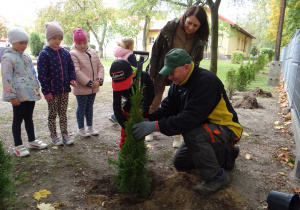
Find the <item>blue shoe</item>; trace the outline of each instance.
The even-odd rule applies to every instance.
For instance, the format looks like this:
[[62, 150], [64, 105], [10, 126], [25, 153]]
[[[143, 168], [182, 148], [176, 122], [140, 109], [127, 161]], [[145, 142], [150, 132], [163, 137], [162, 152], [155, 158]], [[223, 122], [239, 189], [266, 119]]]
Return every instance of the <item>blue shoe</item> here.
[[52, 139], [52, 144], [56, 146], [63, 145], [63, 143], [61, 139], [57, 137], [56, 137]]
[[114, 114], [111, 114], [109, 118], [109, 120], [113, 123], [118, 124], [118, 122]]
[[67, 145], [73, 144], [74, 142], [71, 138], [70, 136], [64, 136], [62, 137], [63, 143], [65, 143]]

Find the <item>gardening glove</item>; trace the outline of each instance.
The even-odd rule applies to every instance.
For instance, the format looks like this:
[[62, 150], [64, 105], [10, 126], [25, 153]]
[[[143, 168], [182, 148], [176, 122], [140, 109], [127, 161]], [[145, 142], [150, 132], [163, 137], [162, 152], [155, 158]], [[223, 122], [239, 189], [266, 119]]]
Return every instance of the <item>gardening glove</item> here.
[[143, 122], [138, 123], [132, 126], [132, 129], [133, 135], [136, 140], [140, 140], [147, 135], [155, 131], [158, 131], [157, 126], [157, 125], [156, 121], [150, 121], [152, 122], [147, 121], [143, 121]]

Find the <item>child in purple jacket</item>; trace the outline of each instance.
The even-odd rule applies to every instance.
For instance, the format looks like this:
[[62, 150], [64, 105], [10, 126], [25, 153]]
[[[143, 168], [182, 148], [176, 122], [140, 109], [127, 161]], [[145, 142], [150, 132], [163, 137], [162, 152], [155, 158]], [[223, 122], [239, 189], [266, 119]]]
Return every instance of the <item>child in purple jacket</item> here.
[[[68, 134], [67, 127], [67, 110], [69, 94], [71, 91], [70, 85], [77, 87], [74, 65], [69, 52], [60, 46], [60, 44], [63, 39], [63, 31], [58, 22], [46, 22], [46, 38], [49, 44], [40, 52], [37, 63], [38, 78], [42, 88], [42, 92], [48, 104], [48, 125], [51, 135], [53, 145], [62, 145], [64, 142], [67, 146], [74, 143]], [[60, 132], [61, 130], [62, 139], [57, 136], [56, 127], [56, 116], [59, 115]]]

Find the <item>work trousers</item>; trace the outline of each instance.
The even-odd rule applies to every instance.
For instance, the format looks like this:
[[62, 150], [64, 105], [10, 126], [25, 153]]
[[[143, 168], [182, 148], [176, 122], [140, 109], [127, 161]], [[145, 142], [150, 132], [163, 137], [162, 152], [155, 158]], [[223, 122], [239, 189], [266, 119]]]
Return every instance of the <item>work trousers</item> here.
[[220, 165], [217, 159], [216, 152], [223, 150], [227, 148], [231, 148], [238, 140], [235, 134], [227, 127], [214, 124], [203, 124], [203, 125], [191, 130], [183, 135], [184, 141], [176, 152], [173, 161], [174, 165], [177, 170], [198, 169], [202, 178], [205, 180], [210, 180], [216, 176], [220, 169]]

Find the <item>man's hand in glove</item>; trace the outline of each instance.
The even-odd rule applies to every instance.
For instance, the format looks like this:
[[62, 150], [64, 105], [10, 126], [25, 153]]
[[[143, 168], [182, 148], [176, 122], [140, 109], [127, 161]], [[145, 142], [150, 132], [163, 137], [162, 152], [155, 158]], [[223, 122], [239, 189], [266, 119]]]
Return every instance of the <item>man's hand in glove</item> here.
[[140, 140], [147, 135], [155, 131], [159, 131], [157, 121], [150, 121], [152, 122], [147, 121], [143, 121], [143, 122], [138, 123], [132, 126], [132, 129], [133, 135], [136, 140]]

